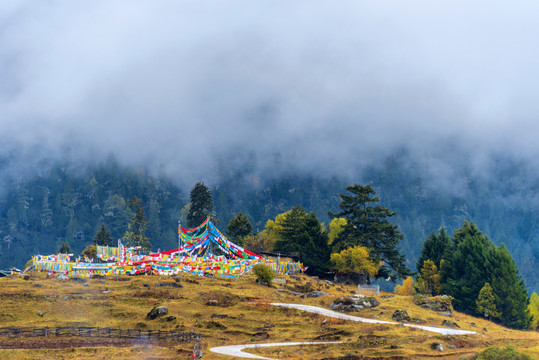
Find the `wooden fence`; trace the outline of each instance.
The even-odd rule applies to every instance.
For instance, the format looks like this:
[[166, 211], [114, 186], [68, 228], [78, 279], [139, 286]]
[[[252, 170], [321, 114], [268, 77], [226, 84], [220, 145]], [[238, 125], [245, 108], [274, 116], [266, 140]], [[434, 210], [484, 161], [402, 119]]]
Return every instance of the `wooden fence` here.
[[358, 295], [380, 296], [380, 286], [378, 285], [370, 285], [358, 284]]
[[196, 342], [201, 341], [203, 335], [191, 332], [152, 330], [126, 329], [102, 327], [71, 327], [41, 328], [25, 327], [23, 328], [0, 328], [0, 336], [5, 336], [13, 338], [20, 337], [46, 337], [53, 336], [60, 337], [64, 336], [69, 337], [92, 337], [115, 338], [125, 338], [143, 340], [170, 340], [180, 342]]

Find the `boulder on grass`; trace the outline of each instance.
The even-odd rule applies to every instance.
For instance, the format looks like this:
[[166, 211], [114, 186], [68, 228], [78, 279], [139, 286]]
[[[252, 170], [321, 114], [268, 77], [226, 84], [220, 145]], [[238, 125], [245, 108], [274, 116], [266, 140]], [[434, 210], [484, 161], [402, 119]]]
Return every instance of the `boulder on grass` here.
[[432, 296], [423, 295], [419, 294], [414, 297], [414, 304], [415, 304], [425, 309], [430, 310], [436, 311], [440, 313], [445, 316], [451, 316], [453, 311], [452, 302], [453, 297], [446, 295]]
[[440, 351], [441, 352], [445, 351], [445, 349], [443, 345], [444, 344], [438, 343], [432, 343], [431, 345], [431, 349], [434, 350]]
[[322, 296], [326, 295], [330, 295], [329, 293], [320, 291], [312, 291], [312, 292], [305, 294], [301, 295], [302, 298], [313, 298]]
[[167, 314], [168, 312], [168, 308], [164, 306], [156, 306], [147, 314], [147, 318], [150, 319], [156, 319], [156, 318]]
[[460, 327], [456, 322], [452, 322], [444, 319], [442, 322], [442, 326], [454, 328], [456, 328]]
[[346, 297], [336, 299], [330, 306], [331, 309], [338, 311], [350, 312], [362, 310], [366, 308], [374, 308], [380, 304], [374, 297], [370, 297], [362, 295], [358, 296]]
[[401, 310], [399, 309], [394, 312], [392, 316], [393, 320], [398, 322], [402, 322], [406, 321], [407, 323], [411, 319], [406, 310]]

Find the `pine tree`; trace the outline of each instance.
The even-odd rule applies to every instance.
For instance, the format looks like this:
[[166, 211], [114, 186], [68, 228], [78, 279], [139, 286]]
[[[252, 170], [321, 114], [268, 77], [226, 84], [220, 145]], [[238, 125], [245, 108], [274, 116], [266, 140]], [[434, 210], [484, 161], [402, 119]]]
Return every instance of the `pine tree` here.
[[528, 301], [528, 294], [524, 283], [519, 274], [513, 259], [503, 243], [500, 247], [490, 249], [488, 261], [486, 267], [491, 279], [492, 288], [496, 301], [496, 309], [501, 312], [499, 319], [503, 325], [513, 328], [522, 329], [527, 329], [530, 322], [530, 317], [527, 311]]
[[421, 254], [417, 262], [416, 269], [421, 273], [423, 267], [426, 260], [432, 260], [435, 266], [439, 269], [442, 258], [446, 249], [451, 243], [451, 238], [447, 234], [445, 228], [441, 226], [438, 236], [434, 231], [429, 235], [425, 241], [421, 250]]
[[480, 291], [478, 297], [476, 301], [476, 309], [477, 313], [482, 315], [486, 318], [494, 319], [499, 318], [501, 314], [496, 310], [496, 303], [492, 288], [488, 282], [487, 282]]
[[135, 213], [131, 221], [128, 226], [128, 230], [124, 234], [123, 238], [124, 240], [124, 244], [129, 247], [140, 246], [142, 253], [149, 253], [151, 250], [151, 244], [149, 240], [145, 235], [147, 228], [147, 223], [144, 217], [144, 209], [142, 205], [142, 201], [135, 196], [130, 200], [129, 206], [135, 209]]
[[68, 242], [69, 241], [64, 241], [58, 251], [63, 254], [68, 254], [72, 253], [72, 250]]
[[345, 189], [353, 195], [340, 194], [341, 201], [339, 205], [342, 211], [337, 213], [328, 212], [331, 218], [342, 217], [346, 219], [346, 224], [333, 243], [333, 251], [340, 251], [349, 247], [358, 245], [367, 247], [373, 260], [378, 261], [384, 261], [384, 265], [380, 268], [376, 277], [393, 278], [399, 277], [404, 278], [411, 273], [406, 266], [404, 257], [397, 248], [399, 241], [404, 238], [397, 226], [390, 223], [388, 219], [396, 214], [388, 209], [379, 205], [370, 205], [379, 201], [378, 197], [372, 197], [375, 193], [371, 187], [356, 184]]
[[301, 206], [297, 206], [285, 215], [286, 216], [282, 223], [282, 229], [279, 230], [279, 237], [275, 244], [274, 251], [286, 254], [292, 254], [297, 253], [304, 265], [308, 268], [307, 272], [314, 275], [321, 275], [327, 271], [330, 256], [327, 233], [317, 218], [313, 213], [307, 213]]
[[112, 246], [113, 244], [113, 240], [110, 235], [110, 233], [106, 228], [104, 223], [102, 223], [100, 231], [97, 233], [94, 239], [94, 243], [95, 245], [106, 246]]
[[231, 238], [234, 241], [239, 244], [243, 244], [243, 239], [249, 234], [250, 234], [253, 228], [247, 217], [240, 212], [230, 221], [230, 222], [227, 228], [227, 233]]
[[193, 228], [198, 226], [204, 222], [212, 214], [213, 206], [213, 202], [212, 195], [208, 187], [204, 184], [200, 182], [197, 182], [190, 192], [190, 205], [187, 216], [188, 227]]
[[451, 249], [454, 251], [444, 253], [444, 262], [442, 275], [443, 291], [454, 297], [454, 307], [458, 310], [474, 314], [476, 306], [475, 302], [481, 289], [490, 279], [486, 267], [486, 262], [489, 248], [494, 246], [477, 228], [472, 222], [466, 222], [463, 226], [454, 233]]

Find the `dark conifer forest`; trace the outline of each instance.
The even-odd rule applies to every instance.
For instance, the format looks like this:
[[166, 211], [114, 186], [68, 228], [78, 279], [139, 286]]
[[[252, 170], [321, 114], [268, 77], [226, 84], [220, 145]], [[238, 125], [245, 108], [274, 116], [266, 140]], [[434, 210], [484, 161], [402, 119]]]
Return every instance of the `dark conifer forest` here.
[[[248, 171], [224, 172], [217, 174], [218, 181], [209, 184], [214, 202], [212, 216], [217, 220], [222, 231], [226, 233], [228, 223], [241, 212], [250, 222], [255, 233], [264, 230], [267, 221], [300, 205], [305, 211], [314, 213], [321, 222], [329, 224], [328, 211], [339, 212], [339, 196], [352, 182], [372, 185], [381, 204], [396, 213], [390, 220], [404, 236], [397, 245], [408, 268], [415, 272], [423, 243], [433, 231], [437, 232], [443, 225], [449, 236], [467, 221], [472, 221], [496, 245], [503, 243], [513, 258], [529, 290], [536, 291], [539, 287], [539, 271], [535, 264], [539, 263], [539, 233], [534, 181], [515, 184], [515, 176], [526, 171], [525, 164], [499, 159], [495, 171], [490, 177], [481, 179], [472, 176], [472, 171], [463, 166], [462, 171], [467, 183], [458, 193], [439, 188], [404, 154], [397, 154], [387, 158], [383, 163], [366, 168], [354, 179], [336, 176], [326, 177], [294, 173], [268, 177]], [[141, 199], [147, 223], [146, 233], [154, 251], [170, 249], [177, 247], [177, 222], [181, 219], [183, 227], [187, 225], [189, 210], [189, 188], [183, 189], [176, 185], [175, 179], [163, 173], [154, 176], [142, 169], [120, 165], [112, 156], [107, 161], [83, 167], [66, 164], [54, 166], [27, 177], [13, 176], [4, 178], [4, 190], [0, 195], [0, 268], [15, 266], [21, 267], [32, 255], [55, 253], [66, 240], [76, 255], [92, 242], [104, 223], [114, 242], [125, 234], [134, 213], [128, 202], [135, 196]]]

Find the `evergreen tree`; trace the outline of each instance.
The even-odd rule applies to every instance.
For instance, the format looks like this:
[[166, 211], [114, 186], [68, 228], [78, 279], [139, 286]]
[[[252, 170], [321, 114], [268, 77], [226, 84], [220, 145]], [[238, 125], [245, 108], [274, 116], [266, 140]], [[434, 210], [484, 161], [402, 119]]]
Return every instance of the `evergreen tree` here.
[[190, 205], [187, 216], [188, 227], [193, 228], [198, 226], [204, 222], [212, 214], [213, 206], [213, 202], [212, 195], [208, 187], [204, 184], [200, 182], [197, 182], [190, 192]]
[[72, 250], [68, 242], [69, 241], [64, 241], [60, 247], [58, 251], [60, 253], [64, 254], [68, 254], [72, 253]]
[[416, 269], [421, 273], [423, 267], [426, 260], [431, 260], [438, 269], [440, 268], [440, 263], [443, 257], [444, 253], [446, 249], [451, 243], [451, 239], [447, 233], [444, 227], [441, 227], [438, 236], [434, 231], [429, 235], [425, 241], [421, 250], [421, 254], [417, 262]]
[[488, 282], [487, 282], [480, 291], [478, 297], [476, 301], [476, 307], [477, 313], [482, 315], [486, 318], [494, 319], [499, 318], [501, 314], [496, 310], [496, 304], [495, 299], [492, 288]]
[[135, 212], [133, 217], [131, 221], [128, 226], [128, 230], [124, 234], [123, 238], [124, 240], [124, 244], [129, 247], [140, 246], [142, 253], [149, 253], [151, 250], [151, 244], [149, 240], [145, 235], [147, 228], [147, 223], [144, 217], [144, 209], [142, 205], [142, 201], [135, 196], [130, 200], [129, 206], [133, 208]]
[[243, 244], [243, 240], [246, 236], [250, 234], [253, 228], [247, 217], [240, 212], [231, 220], [227, 228], [227, 233], [231, 238], [235, 242], [239, 244]]
[[501, 314], [499, 319], [503, 325], [513, 328], [524, 329], [528, 328], [530, 321], [530, 317], [527, 311], [528, 301], [528, 294], [524, 283], [519, 274], [513, 259], [503, 243], [497, 248], [491, 248], [486, 267], [491, 280], [492, 287], [496, 302], [496, 308]]
[[405, 278], [411, 273], [406, 266], [404, 257], [397, 248], [399, 241], [404, 238], [397, 226], [390, 223], [388, 219], [396, 214], [388, 209], [379, 205], [370, 205], [379, 201], [378, 197], [372, 197], [375, 193], [371, 187], [356, 184], [345, 189], [353, 195], [340, 194], [341, 201], [339, 205], [342, 211], [338, 213], [328, 212], [331, 218], [342, 217], [346, 219], [346, 224], [333, 243], [333, 251], [340, 251], [349, 247], [358, 245], [367, 247], [373, 260], [378, 261], [384, 261], [384, 265], [379, 269], [377, 277]]
[[104, 223], [102, 223], [100, 231], [97, 233], [94, 239], [94, 243], [95, 245], [106, 246], [112, 246], [113, 244], [113, 240], [110, 235], [110, 233], [106, 228]]
[[451, 248], [455, 251], [447, 252], [444, 256], [444, 263], [441, 268], [446, 271], [442, 275], [443, 288], [445, 292], [454, 297], [454, 307], [458, 310], [470, 313], [475, 313], [476, 306], [475, 301], [477, 299], [479, 292], [486, 282], [490, 281], [486, 267], [486, 263], [489, 247], [493, 247], [487, 237], [482, 234], [472, 222], [465, 222], [464, 226], [457, 230], [454, 234]]
[[307, 213], [301, 206], [297, 206], [289, 212], [282, 223], [282, 229], [279, 230], [279, 238], [275, 244], [274, 251], [286, 254], [293, 254], [297, 253], [300, 257], [304, 265], [308, 268], [307, 272], [314, 275], [320, 275], [327, 271], [330, 255], [328, 243], [328, 236], [322, 225], [313, 213]]

